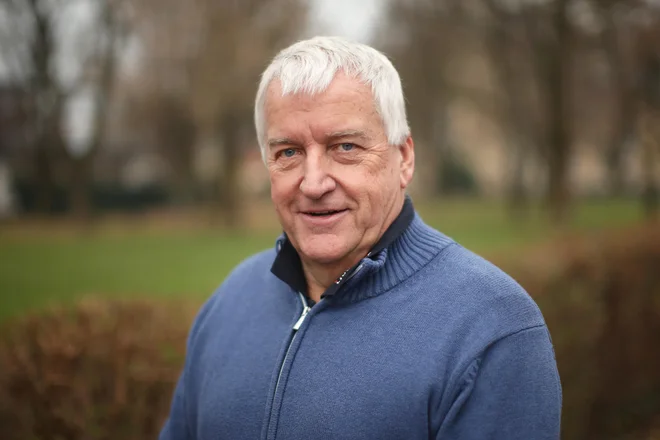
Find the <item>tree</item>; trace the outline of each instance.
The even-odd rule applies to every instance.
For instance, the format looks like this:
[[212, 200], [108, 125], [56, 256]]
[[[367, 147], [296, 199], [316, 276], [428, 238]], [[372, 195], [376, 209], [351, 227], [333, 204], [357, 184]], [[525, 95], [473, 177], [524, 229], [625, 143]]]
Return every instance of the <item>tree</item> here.
[[648, 217], [655, 218], [660, 207], [660, 184], [657, 176], [660, 165], [660, 17], [656, 16], [654, 22], [655, 26], [642, 29], [638, 36], [636, 49], [639, 59], [640, 70], [637, 83], [638, 99], [640, 107], [640, 117], [638, 123], [639, 136], [642, 148], [642, 169], [643, 181], [642, 200], [644, 211]]
[[539, 96], [545, 121], [543, 149], [547, 167], [547, 204], [553, 221], [560, 225], [567, 221], [571, 192], [568, 172], [572, 151], [572, 138], [568, 121], [571, 115], [569, 82], [572, 60], [571, 50], [573, 31], [568, 15], [569, 0], [555, 0], [545, 5], [527, 5], [523, 7], [522, 12], [527, 31], [527, 36], [532, 45], [533, 62], [539, 87]]
[[427, 196], [436, 196], [440, 191], [442, 162], [449, 157], [452, 147], [449, 107], [456, 95], [466, 90], [460, 90], [451, 78], [453, 63], [457, 63], [466, 45], [461, 36], [462, 15], [461, 2], [453, 0], [431, 1], [395, 0], [389, 4], [387, 27], [382, 28], [383, 34], [381, 38], [384, 51], [389, 54], [400, 73], [408, 106], [408, 112], [412, 132], [417, 140], [416, 144], [421, 187]]
[[[547, 167], [546, 202], [551, 218], [555, 224], [562, 225], [568, 220], [571, 195], [569, 167], [573, 152], [574, 133], [569, 122], [572, 118], [573, 106], [571, 99], [571, 76], [573, 69], [573, 48], [576, 32], [569, 16], [570, 0], [555, 0], [548, 2], [506, 2], [510, 11], [505, 11], [505, 3], [491, 0], [486, 5], [500, 26], [506, 26], [498, 32], [520, 32], [520, 37], [505, 42], [506, 35], [488, 35], [495, 40], [488, 43], [491, 47], [500, 40], [501, 47], [491, 49], [497, 52], [507, 49], [506, 53], [498, 53], [490, 58], [495, 58], [495, 70], [509, 97], [508, 113], [528, 128], [515, 127], [518, 139], [513, 138], [514, 144], [535, 137], [538, 150]], [[524, 102], [525, 93], [514, 92], [522, 73], [520, 60], [515, 66], [510, 65], [513, 56], [527, 58], [530, 66], [530, 83], [533, 91], [531, 101]], [[514, 150], [513, 154], [520, 162], [516, 168], [512, 191], [513, 197], [519, 197], [521, 192], [522, 162], [525, 150]], [[537, 108], [539, 125], [534, 123]], [[511, 48], [511, 44], [518, 44], [518, 48]]]
[[[104, 137], [105, 124], [119, 57], [118, 42], [125, 33], [126, 23], [126, 9], [123, 0], [105, 0], [101, 2], [64, 0], [5, 0], [3, 12], [13, 27], [5, 34], [4, 58], [9, 59], [17, 82], [32, 96], [32, 148], [35, 158], [35, 176], [39, 182], [40, 206], [44, 211], [49, 207], [52, 194], [54, 163], [61, 158], [66, 162], [69, 173], [70, 206], [81, 219], [88, 219], [90, 212], [89, 188], [92, 182], [92, 165]], [[74, 129], [64, 124], [71, 121], [70, 108], [81, 102], [87, 103], [86, 112], [92, 115], [85, 127]], [[82, 7], [86, 7], [88, 25], [78, 32], [72, 31], [71, 22], [79, 24], [85, 20], [74, 21], [75, 12]], [[63, 66], [75, 66], [69, 72]]]
[[70, 102], [77, 98], [88, 100], [88, 109], [92, 114], [85, 134], [79, 136], [75, 140], [71, 135], [68, 140], [69, 146], [66, 150], [71, 167], [70, 189], [71, 193], [71, 207], [78, 218], [88, 220], [91, 213], [91, 204], [89, 191], [93, 183], [93, 169], [94, 161], [104, 140], [109, 110], [117, 74], [118, 59], [121, 53], [119, 47], [127, 32], [125, 4], [122, 0], [107, 0], [96, 3], [98, 10], [93, 21], [94, 31], [89, 35], [83, 34], [82, 38], [90, 38], [92, 42], [90, 50], [81, 57], [81, 76], [75, 80], [74, 88], [69, 97]]
[[540, 146], [543, 141], [539, 121], [539, 113], [534, 99], [537, 83], [533, 75], [533, 57], [527, 36], [527, 29], [519, 11], [508, 9], [498, 0], [483, 0], [489, 13], [482, 26], [484, 29], [483, 38], [496, 81], [499, 86], [502, 112], [498, 119], [504, 133], [511, 163], [510, 167], [511, 173], [507, 195], [508, 205], [514, 219], [518, 219], [527, 212], [528, 190], [525, 183], [525, 172], [531, 161], [540, 154]]
[[193, 173], [194, 151], [192, 147], [195, 142], [196, 132], [193, 118], [188, 104], [181, 95], [165, 89], [147, 89], [129, 98], [130, 102], [124, 115], [122, 123], [131, 133], [139, 133], [139, 137], [150, 140], [154, 145], [154, 149], [166, 162], [170, 171], [175, 202], [185, 204], [195, 201], [197, 190]]
[[633, 79], [634, 80], [635, 62], [631, 48], [631, 38], [635, 30], [625, 17], [627, 9], [619, 0], [592, 1], [594, 10], [597, 14], [602, 24], [601, 39], [601, 45], [606, 55], [611, 79], [611, 85], [615, 103], [611, 126], [613, 127], [609, 143], [606, 147], [604, 156], [608, 174], [608, 186], [612, 195], [619, 196], [624, 193], [625, 180], [623, 164], [623, 157], [635, 134], [635, 127], [638, 116]]
[[[429, 159], [436, 157], [438, 145], [447, 146], [447, 138], [441, 139], [432, 133], [445, 133], [442, 114], [451, 100], [458, 96], [472, 100], [487, 115], [505, 129], [512, 157], [519, 163], [515, 166], [511, 193], [518, 198], [522, 193], [522, 173], [527, 153], [536, 149], [526, 144], [537, 144], [547, 166], [547, 203], [555, 220], [560, 223], [567, 219], [570, 196], [568, 173], [573, 144], [568, 121], [570, 117], [569, 84], [571, 65], [573, 31], [568, 15], [569, 0], [556, 0], [549, 2], [502, 2], [495, 0], [465, 2], [445, 1], [400, 0], [395, 2], [390, 18], [404, 36], [398, 52], [403, 76], [411, 86], [408, 90], [412, 110], [411, 118], [418, 127], [417, 133], [431, 145]], [[490, 74], [506, 95], [496, 110], [488, 107], [494, 96], [487, 79], [481, 79], [484, 90], [467, 83], [457, 73], [456, 66], [481, 50], [470, 46], [480, 38], [491, 58]], [[503, 108], [506, 117], [497, 113]]]
[[27, 113], [24, 121], [30, 130], [26, 146], [31, 153], [33, 164], [33, 174], [37, 183], [37, 210], [46, 213], [50, 211], [54, 192], [54, 163], [57, 158], [57, 151], [54, 147], [60, 140], [61, 134], [59, 124], [62, 106], [62, 98], [53, 70], [54, 60], [56, 55], [55, 40], [55, 27], [52, 15], [52, 10], [39, 0], [5, 0], [0, 6], [0, 17], [4, 18], [0, 40], [2, 61], [8, 72], [8, 82], [20, 90], [29, 101], [26, 105]]

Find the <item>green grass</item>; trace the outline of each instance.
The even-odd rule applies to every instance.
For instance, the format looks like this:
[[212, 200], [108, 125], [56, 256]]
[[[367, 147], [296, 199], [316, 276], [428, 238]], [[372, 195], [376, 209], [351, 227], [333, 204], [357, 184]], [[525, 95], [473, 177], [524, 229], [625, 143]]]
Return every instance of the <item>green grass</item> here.
[[[241, 232], [233, 233], [209, 229], [198, 230], [150, 231], [106, 234], [98, 233], [71, 235], [41, 234], [37, 237], [0, 234], [0, 321], [32, 309], [60, 303], [69, 303], [85, 295], [120, 297], [152, 296], [168, 298], [185, 296], [201, 301], [215, 289], [235, 264], [256, 251], [273, 246], [277, 232]], [[481, 253], [513, 251], [527, 245], [548, 240], [555, 236], [541, 211], [533, 208], [527, 221], [519, 223], [511, 222], [502, 206], [494, 201], [447, 200], [417, 207], [426, 222], [448, 234], [469, 248]], [[592, 231], [632, 224], [641, 219], [640, 209], [635, 201], [593, 201], [577, 207], [570, 227], [572, 231]]]

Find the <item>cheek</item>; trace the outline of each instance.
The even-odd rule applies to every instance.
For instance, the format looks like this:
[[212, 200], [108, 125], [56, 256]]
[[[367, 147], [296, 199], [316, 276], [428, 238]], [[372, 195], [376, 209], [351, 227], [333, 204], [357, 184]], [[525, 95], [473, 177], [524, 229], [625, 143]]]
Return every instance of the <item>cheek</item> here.
[[383, 191], [394, 183], [399, 184], [400, 171], [396, 162], [392, 158], [385, 156], [387, 157], [380, 157], [378, 161], [374, 161], [373, 166], [369, 167], [368, 175], [369, 183], [372, 185], [382, 189]]
[[296, 176], [291, 172], [272, 172], [270, 176], [271, 190], [271, 198], [276, 203], [282, 203], [294, 198], [297, 190], [299, 187]]
[[399, 171], [396, 167], [396, 164], [381, 157], [375, 155], [370, 157], [366, 157], [358, 163], [345, 166], [338, 167], [333, 174], [338, 182], [352, 193], [356, 195], [360, 194], [364, 197], [372, 199], [375, 193], [385, 192], [385, 190], [394, 184], [398, 185], [399, 181]]

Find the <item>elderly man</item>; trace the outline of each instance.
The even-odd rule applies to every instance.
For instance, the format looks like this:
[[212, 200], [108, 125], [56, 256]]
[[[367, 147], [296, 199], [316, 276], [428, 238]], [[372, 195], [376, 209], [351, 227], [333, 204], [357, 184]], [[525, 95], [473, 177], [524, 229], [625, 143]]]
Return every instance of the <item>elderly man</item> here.
[[549, 333], [539, 309], [525, 291], [503, 272], [424, 223], [405, 194], [414, 172], [414, 150], [407, 119], [399, 74], [385, 56], [370, 47], [336, 38], [315, 38], [294, 44], [277, 55], [263, 75], [256, 98], [255, 115], [256, 132], [270, 176], [273, 202], [284, 232], [273, 249], [248, 258], [233, 271], [201, 310], [190, 332], [185, 366], [175, 391], [170, 414], [160, 439], [387, 439], [534, 440], [559, 438], [561, 389]]

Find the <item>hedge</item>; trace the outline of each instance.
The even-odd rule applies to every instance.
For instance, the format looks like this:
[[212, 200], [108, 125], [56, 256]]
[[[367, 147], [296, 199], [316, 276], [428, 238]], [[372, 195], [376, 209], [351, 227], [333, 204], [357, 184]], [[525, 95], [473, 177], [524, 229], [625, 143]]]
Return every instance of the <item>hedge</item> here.
[[168, 410], [171, 393], [184, 359], [186, 334], [195, 310], [194, 306], [163, 302], [87, 300], [72, 309], [55, 310], [25, 318], [9, 324], [0, 345], [0, 439], [139, 439], [156, 438]]

